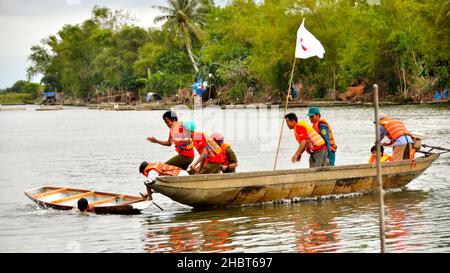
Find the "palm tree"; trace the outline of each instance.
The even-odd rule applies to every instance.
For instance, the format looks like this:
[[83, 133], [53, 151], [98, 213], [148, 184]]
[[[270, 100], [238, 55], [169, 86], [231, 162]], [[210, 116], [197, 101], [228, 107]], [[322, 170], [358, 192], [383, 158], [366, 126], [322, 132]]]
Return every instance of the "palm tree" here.
[[153, 6], [161, 11], [163, 15], [158, 16], [154, 19], [154, 23], [164, 22], [163, 26], [171, 30], [176, 31], [178, 35], [182, 36], [190, 59], [196, 73], [198, 72], [198, 68], [192, 52], [192, 43], [191, 34], [193, 34], [196, 38], [201, 39], [203, 34], [201, 28], [204, 24], [204, 1], [198, 0], [167, 0], [168, 7], [164, 6]]

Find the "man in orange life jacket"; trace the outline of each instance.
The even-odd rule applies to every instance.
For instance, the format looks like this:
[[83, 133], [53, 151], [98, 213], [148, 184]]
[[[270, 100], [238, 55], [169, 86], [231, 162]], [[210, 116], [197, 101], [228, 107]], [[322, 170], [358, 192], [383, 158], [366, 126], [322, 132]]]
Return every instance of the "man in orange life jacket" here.
[[157, 143], [164, 146], [171, 146], [173, 142], [175, 144], [175, 148], [178, 154], [167, 161], [166, 164], [176, 166], [186, 170], [193, 161], [194, 159], [194, 146], [191, 141], [185, 142], [174, 141], [174, 139], [180, 138], [187, 137], [182, 126], [182, 122], [178, 120], [176, 113], [172, 111], [168, 111], [163, 114], [163, 119], [165, 123], [170, 130], [169, 137], [167, 141], [163, 140], [159, 140], [154, 137], [147, 137], [147, 140], [153, 143]]
[[[163, 163], [159, 163], [143, 161], [139, 167], [139, 172], [147, 178], [145, 182], [146, 185], [151, 184], [155, 182], [158, 176], [185, 176], [190, 175], [184, 170], [179, 167]], [[151, 190], [147, 186], [147, 193], [142, 197], [151, 199], [151, 194], [152, 194]]]
[[224, 163], [222, 166], [222, 172], [225, 173], [234, 173], [236, 172], [236, 168], [238, 165], [238, 163], [236, 155], [229, 144], [225, 143], [223, 135], [222, 135], [218, 133], [215, 133], [211, 135], [211, 137], [221, 148], [224, 154]]
[[[380, 150], [381, 154], [380, 161], [383, 162], [393, 161], [393, 159], [390, 155], [386, 154], [384, 154], [384, 150], [383, 146], [380, 146]], [[375, 163], [376, 161], [376, 145], [374, 145], [371, 149], [371, 155], [369, 159], [368, 163]]]
[[286, 123], [289, 128], [294, 130], [295, 137], [299, 144], [299, 146], [295, 154], [293, 155], [292, 160], [293, 163], [300, 161], [302, 153], [306, 150], [310, 155], [309, 162], [310, 168], [317, 167], [321, 167], [326, 166], [327, 153], [327, 149], [326, 144], [322, 137], [308, 124], [304, 121], [299, 122], [297, 117], [295, 113], [290, 113], [285, 116]]
[[335, 155], [337, 147], [336, 145], [331, 127], [325, 119], [321, 118], [320, 111], [318, 107], [311, 107], [309, 110], [308, 114], [307, 114], [313, 126], [314, 130], [320, 134], [324, 140], [326, 144], [327, 148], [327, 160], [329, 166], [335, 166]]
[[392, 156], [394, 161], [410, 159], [410, 155], [412, 147], [413, 141], [411, 137], [411, 133], [407, 130], [404, 124], [399, 120], [392, 119], [391, 117], [384, 115], [380, 115], [379, 119], [380, 127], [380, 142], [384, 137], [388, 137], [390, 141], [389, 143], [383, 143], [382, 146], [388, 146], [393, 145], [393, 152]]
[[224, 162], [224, 157], [223, 152], [219, 145], [207, 135], [204, 133], [196, 130], [196, 123], [193, 121], [189, 121], [187, 122], [183, 122], [183, 127], [185, 131], [190, 133], [191, 139], [194, 145], [200, 156], [197, 161], [190, 165], [190, 170], [196, 174], [206, 174], [219, 173]]

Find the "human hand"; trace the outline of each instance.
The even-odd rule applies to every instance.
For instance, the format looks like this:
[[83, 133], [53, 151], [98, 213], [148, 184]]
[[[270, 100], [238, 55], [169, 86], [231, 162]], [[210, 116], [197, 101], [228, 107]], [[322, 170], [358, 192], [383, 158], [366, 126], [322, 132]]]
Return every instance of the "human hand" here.
[[157, 139], [155, 137], [151, 136], [152, 137], [147, 137], [146, 140], [149, 141], [153, 143], [157, 143]]

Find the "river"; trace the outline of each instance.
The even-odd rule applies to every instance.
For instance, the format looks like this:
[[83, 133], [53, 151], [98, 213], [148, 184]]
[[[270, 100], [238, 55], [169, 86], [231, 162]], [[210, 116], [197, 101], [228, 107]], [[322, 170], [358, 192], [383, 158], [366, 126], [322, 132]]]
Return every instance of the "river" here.
[[[27, 111], [0, 111], [0, 252], [283, 252], [379, 252], [379, 233], [377, 195], [371, 194], [340, 198], [333, 198], [199, 211], [173, 201], [159, 194], [154, 194], [154, 200], [164, 211], [152, 206], [139, 215], [129, 216], [84, 214], [40, 209], [24, 195], [24, 190], [45, 185], [63, 186], [137, 195], [145, 190], [138, 168], [141, 161], [165, 161], [175, 154], [174, 147], [165, 147], [147, 142], [145, 137], [152, 135], [165, 140], [168, 136], [168, 130], [161, 118], [164, 111], [101, 111], [66, 106], [63, 111], [35, 111], [36, 106], [26, 106]], [[450, 156], [443, 155], [423, 174], [408, 185], [406, 189], [389, 192], [385, 195], [387, 252], [450, 252], [450, 179], [447, 173], [450, 165]], [[221, 130], [238, 155], [240, 172], [272, 169], [281, 120], [281, 111], [271, 115], [257, 110], [230, 109], [204, 113], [200, 122], [208, 133]], [[373, 114], [372, 107], [322, 107], [322, 113], [333, 127], [338, 149], [336, 164], [341, 165], [367, 162], [374, 139]], [[450, 138], [450, 108], [446, 106], [422, 105], [381, 107], [382, 112], [402, 119], [410, 130], [424, 134], [426, 144], [448, 147]], [[307, 168], [307, 155], [296, 166], [289, 161], [297, 146], [292, 132], [285, 127], [278, 162], [278, 169]], [[305, 119], [306, 108], [289, 109]]]

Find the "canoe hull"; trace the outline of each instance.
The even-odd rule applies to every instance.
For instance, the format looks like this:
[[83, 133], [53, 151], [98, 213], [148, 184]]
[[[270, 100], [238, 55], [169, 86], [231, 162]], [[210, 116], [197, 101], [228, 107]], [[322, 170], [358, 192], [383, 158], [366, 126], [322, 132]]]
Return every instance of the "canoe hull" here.
[[[339, 194], [362, 193], [377, 191], [376, 167], [370, 163], [361, 165], [351, 165], [329, 168], [331, 167], [296, 170], [288, 170], [268, 172], [260, 172], [229, 174], [203, 175], [184, 177], [159, 177], [155, 183], [148, 186], [155, 191], [163, 194], [180, 203], [195, 207], [224, 206], [232, 206], [248, 204], [255, 204], [287, 199], [316, 197]], [[416, 159], [414, 166], [412, 160], [407, 160], [396, 162], [382, 163], [383, 189], [401, 188], [423, 173], [440, 155], [431, 155], [431, 156]]]
[[[89, 211], [98, 214], [124, 214], [128, 215], [139, 214], [144, 209], [151, 205], [151, 201], [143, 199], [140, 197], [102, 192], [95, 192], [87, 190], [58, 187], [53, 187], [47, 186], [25, 191], [26, 196], [41, 207], [46, 209], [50, 208], [58, 210], [72, 210], [77, 208], [76, 203], [81, 196], [76, 198], [71, 198], [80, 195], [86, 195], [85, 197], [92, 206]], [[58, 202], [62, 200], [68, 200], [64, 202]], [[95, 201], [99, 204], [94, 205]]]

